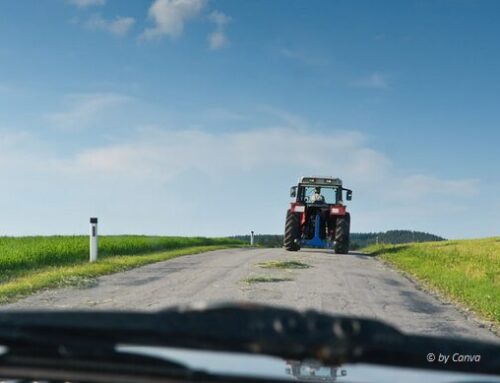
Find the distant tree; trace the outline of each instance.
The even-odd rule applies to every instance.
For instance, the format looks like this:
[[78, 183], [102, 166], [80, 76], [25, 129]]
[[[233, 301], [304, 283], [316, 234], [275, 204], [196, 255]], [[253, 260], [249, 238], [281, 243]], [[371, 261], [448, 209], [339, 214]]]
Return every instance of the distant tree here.
[[[351, 244], [350, 246], [353, 251], [376, 243], [378, 238], [378, 243], [397, 244], [415, 242], [422, 242], [441, 241], [446, 239], [439, 236], [424, 232], [405, 230], [391, 230], [384, 232], [358, 233], [351, 233], [350, 240]], [[282, 247], [283, 243], [283, 235], [269, 234], [258, 234], [254, 236], [255, 245], [263, 247], [273, 248]], [[237, 235], [231, 237], [250, 243], [250, 235]]]
[[446, 239], [433, 234], [418, 231], [400, 230], [391, 230], [386, 232], [364, 233], [351, 233], [351, 248], [355, 249], [365, 247], [369, 245], [377, 243], [377, 239], [379, 243], [393, 244], [397, 244], [415, 242], [421, 242], [442, 241]]

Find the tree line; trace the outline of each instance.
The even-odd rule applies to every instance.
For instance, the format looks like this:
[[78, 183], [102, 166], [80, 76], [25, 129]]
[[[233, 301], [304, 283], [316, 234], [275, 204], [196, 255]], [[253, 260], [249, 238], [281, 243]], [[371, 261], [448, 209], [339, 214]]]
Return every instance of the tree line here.
[[[415, 242], [421, 242], [442, 241], [446, 239], [433, 234], [418, 231], [402, 230], [390, 230], [385, 232], [355, 233], [350, 233], [350, 246], [351, 250], [359, 249], [376, 243], [397, 244]], [[255, 245], [274, 248], [283, 246], [283, 235], [269, 234], [256, 234], [254, 237], [254, 241]], [[239, 235], [230, 237], [249, 243], [250, 241], [250, 235]]]

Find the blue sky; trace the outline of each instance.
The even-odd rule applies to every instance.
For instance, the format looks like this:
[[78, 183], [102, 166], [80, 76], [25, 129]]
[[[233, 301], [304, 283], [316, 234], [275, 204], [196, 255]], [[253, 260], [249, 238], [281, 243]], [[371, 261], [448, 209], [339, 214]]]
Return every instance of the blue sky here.
[[281, 233], [288, 201], [288, 190], [300, 175], [321, 174], [339, 177], [353, 190], [352, 231], [375, 231], [401, 228], [427, 231], [451, 238], [499, 235], [500, 219], [499, 143], [500, 139], [500, 42], [499, 3], [495, 1], [325, 1], [150, 0], [138, 1], [99, 0], [1, 1], [0, 6], [0, 177], [0, 235], [84, 233], [90, 216], [99, 216], [103, 234], [130, 233], [192, 235], [229, 235], [249, 232]]

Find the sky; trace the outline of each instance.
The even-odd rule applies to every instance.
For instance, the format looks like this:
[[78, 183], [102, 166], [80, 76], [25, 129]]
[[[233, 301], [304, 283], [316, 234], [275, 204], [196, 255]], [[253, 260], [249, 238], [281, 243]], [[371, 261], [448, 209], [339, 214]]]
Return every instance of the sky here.
[[16, 1], [0, 0], [0, 235], [87, 234], [89, 217], [98, 216], [100, 233], [223, 236], [249, 233], [282, 233], [290, 188], [303, 175], [339, 176], [354, 193], [350, 206], [353, 232], [405, 229], [425, 231], [453, 239], [500, 235], [500, 19], [500, 2], [453, 0], [422, 1], [168, 0], [32, 0]]

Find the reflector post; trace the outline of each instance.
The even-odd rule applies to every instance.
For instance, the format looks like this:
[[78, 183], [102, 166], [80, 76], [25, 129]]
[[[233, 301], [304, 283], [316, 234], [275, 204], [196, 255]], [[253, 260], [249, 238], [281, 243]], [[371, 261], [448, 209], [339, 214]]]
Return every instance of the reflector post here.
[[90, 250], [89, 249], [90, 255], [90, 262], [94, 262], [97, 261], [98, 253], [98, 237], [97, 226], [98, 220], [96, 217], [92, 217], [91, 219], [90, 217], [90, 242], [89, 246]]

